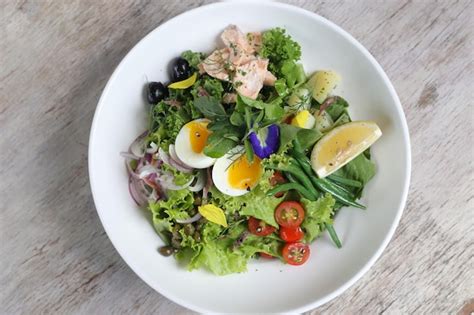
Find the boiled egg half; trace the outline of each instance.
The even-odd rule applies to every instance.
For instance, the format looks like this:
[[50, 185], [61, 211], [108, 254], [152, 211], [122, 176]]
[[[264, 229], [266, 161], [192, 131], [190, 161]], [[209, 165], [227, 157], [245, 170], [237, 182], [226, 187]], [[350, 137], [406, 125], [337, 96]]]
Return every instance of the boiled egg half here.
[[206, 119], [198, 119], [187, 123], [183, 126], [179, 132], [175, 142], [175, 148], [176, 154], [181, 161], [187, 165], [194, 168], [201, 169], [207, 168], [211, 166], [215, 163], [216, 159], [206, 156], [203, 152], [208, 136], [212, 133], [206, 128], [210, 121]]
[[246, 156], [245, 151], [243, 146], [237, 146], [222, 157], [217, 159], [212, 170], [212, 176], [214, 184], [218, 190], [227, 195], [234, 196], [240, 196], [247, 193], [258, 184], [263, 170], [261, 164], [261, 160], [256, 156], [254, 156], [253, 162], [249, 162]]

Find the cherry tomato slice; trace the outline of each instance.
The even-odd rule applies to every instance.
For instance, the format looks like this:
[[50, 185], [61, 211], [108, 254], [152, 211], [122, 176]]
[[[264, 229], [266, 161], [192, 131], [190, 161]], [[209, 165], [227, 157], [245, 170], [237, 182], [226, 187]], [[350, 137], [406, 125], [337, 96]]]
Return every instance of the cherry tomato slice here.
[[302, 229], [299, 226], [295, 228], [288, 228], [284, 227], [280, 228], [279, 232], [280, 238], [287, 242], [295, 242], [300, 240], [304, 237], [304, 233]]
[[272, 259], [275, 257], [271, 255], [263, 252], [260, 252], [260, 257], [267, 259]]
[[283, 227], [292, 228], [299, 226], [302, 222], [304, 218], [304, 210], [301, 204], [295, 201], [284, 201], [278, 205], [275, 211], [275, 218], [278, 224]]
[[272, 226], [267, 224], [263, 221], [255, 218], [253, 217], [249, 217], [248, 224], [248, 228], [250, 232], [251, 233], [258, 236], [266, 236], [272, 233], [276, 230], [276, 228]]
[[305, 263], [308, 259], [310, 254], [310, 250], [308, 246], [305, 244], [297, 242], [298, 243], [287, 243], [284, 247], [282, 253], [284, 259], [288, 264], [293, 265], [301, 265]]
[[[280, 171], [275, 171], [273, 175], [270, 179], [270, 184], [273, 186], [275, 186], [279, 184], [286, 183], [287, 181]], [[284, 194], [284, 192], [279, 192], [274, 195], [274, 196], [278, 198], [282, 197]]]

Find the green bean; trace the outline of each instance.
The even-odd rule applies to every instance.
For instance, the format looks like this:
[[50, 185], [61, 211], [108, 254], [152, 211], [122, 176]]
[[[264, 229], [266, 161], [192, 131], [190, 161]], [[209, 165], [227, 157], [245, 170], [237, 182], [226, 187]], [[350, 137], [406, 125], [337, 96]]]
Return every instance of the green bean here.
[[351, 187], [360, 188], [363, 186], [361, 182], [356, 180], [349, 179], [335, 174], [332, 174], [327, 177], [331, 181], [346, 185]]
[[298, 167], [296, 162], [292, 162], [294, 163], [291, 163], [287, 166], [281, 168], [275, 167], [269, 167], [280, 171], [289, 173], [293, 175], [305, 188], [309, 190], [313, 190], [313, 186], [310, 180], [302, 170]]
[[286, 184], [281, 184], [273, 188], [266, 193], [270, 196], [271, 196], [276, 194], [280, 192], [284, 192], [290, 190], [295, 190], [300, 193], [303, 197], [312, 201], [316, 200], [309, 190], [307, 190], [303, 185], [296, 183], [284, 183]]
[[325, 179], [317, 178], [314, 173], [309, 162], [308, 158], [300, 151], [293, 150], [292, 153], [295, 157], [297, 161], [308, 176], [312, 184], [317, 188], [334, 196], [334, 198], [338, 200], [346, 205], [353, 206], [358, 208], [365, 209], [366, 207], [352, 200], [351, 201], [351, 196], [347, 195], [346, 191], [341, 190], [339, 186], [336, 186], [332, 183]]
[[348, 197], [354, 199], [355, 197], [354, 193], [350, 191], [345, 187], [339, 184], [329, 180], [326, 178], [323, 179], [329, 183], [329, 184], [334, 186], [336, 188], [342, 193], [340, 194], [344, 194]]
[[334, 228], [333, 225], [326, 223], [325, 222], [325, 226], [332, 240], [338, 248], [341, 248], [342, 246], [341, 241], [340, 241]]
[[366, 207], [352, 200], [343, 192], [333, 185], [333, 184], [326, 180], [317, 178], [314, 178], [313, 182], [317, 187], [325, 192], [329, 193], [334, 196], [335, 199], [346, 205], [351, 206], [362, 209], [366, 209]]

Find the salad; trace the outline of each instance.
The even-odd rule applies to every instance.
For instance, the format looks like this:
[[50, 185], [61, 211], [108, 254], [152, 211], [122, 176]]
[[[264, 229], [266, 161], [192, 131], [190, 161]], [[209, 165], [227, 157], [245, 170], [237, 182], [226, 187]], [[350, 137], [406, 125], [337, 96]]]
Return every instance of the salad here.
[[204, 268], [218, 275], [245, 271], [248, 261], [253, 258], [278, 259], [290, 265], [302, 265], [311, 257], [309, 244], [326, 232], [338, 248], [343, 245], [332, 224], [337, 214], [344, 205], [365, 209], [358, 201], [366, 184], [375, 174], [375, 165], [371, 160], [369, 148], [382, 135], [379, 127], [372, 121], [352, 121], [348, 111], [348, 101], [332, 93], [341, 79], [335, 71], [321, 70], [307, 76], [300, 61], [302, 48], [280, 27], [261, 32], [244, 33], [232, 24], [222, 32], [220, 47], [211, 53], [186, 51], [172, 63], [171, 83], [149, 82], [145, 87], [150, 110], [148, 129], [132, 143], [128, 152], [123, 153], [129, 175], [129, 190], [135, 202], [149, 212], [155, 230], [166, 245], [158, 249], [161, 254], [174, 257], [189, 270]]

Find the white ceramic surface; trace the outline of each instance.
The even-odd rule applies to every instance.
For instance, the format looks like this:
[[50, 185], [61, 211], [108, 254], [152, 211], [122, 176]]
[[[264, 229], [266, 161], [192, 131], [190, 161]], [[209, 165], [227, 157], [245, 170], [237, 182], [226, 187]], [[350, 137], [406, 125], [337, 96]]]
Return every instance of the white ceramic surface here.
[[[340, 294], [364, 274], [380, 255], [392, 236], [401, 216], [405, 204], [410, 178], [410, 150], [408, 129], [401, 105], [392, 85], [380, 66], [361, 44], [336, 25], [317, 15], [296, 7], [272, 2], [229, 2], [209, 5], [187, 12], [168, 21], [150, 33], [133, 48], [116, 69], [109, 81], [98, 104], [92, 127], [89, 148], [89, 171], [92, 190], [97, 210], [107, 234], [122, 257], [141, 279], [166, 297], [186, 307], [201, 312], [302, 312], [319, 306]], [[378, 168], [377, 174], [367, 187], [362, 203], [367, 204], [367, 211], [344, 208], [337, 217], [335, 227], [343, 243], [343, 249], [336, 249], [325, 235], [311, 245], [311, 257], [305, 265], [298, 267], [284, 265], [277, 261], [254, 261], [249, 264], [248, 272], [221, 277], [215, 276], [205, 271], [188, 272], [177, 264], [174, 259], [161, 256], [156, 249], [163, 243], [155, 233], [146, 213], [138, 208], [129, 196], [126, 171], [119, 152], [127, 149], [132, 140], [146, 128], [147, 106], [143, 98], [143, 88], [146, 80], [167, 80], [167, 67], [169, 61], [187, 49], [209, 52], [215, 47], [217, 37], [228, 24], [236, 24], [245, 31], [263, 30], [277, 26], [283, 27], [302, 45], [302, 61], [308, 72], [320, 69], [333, 69], [342, 75], [342, 81], [337, 92], [349, 101], [351, 114], [354, 120], [364, 119], [377, 121], [384, 135], [373, 147], [372, 153]]]

